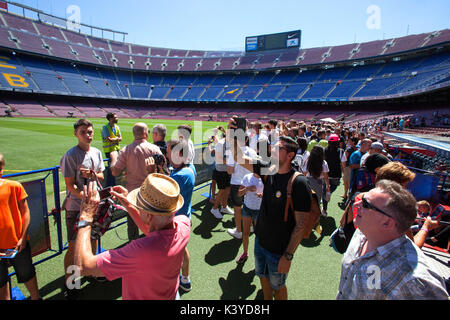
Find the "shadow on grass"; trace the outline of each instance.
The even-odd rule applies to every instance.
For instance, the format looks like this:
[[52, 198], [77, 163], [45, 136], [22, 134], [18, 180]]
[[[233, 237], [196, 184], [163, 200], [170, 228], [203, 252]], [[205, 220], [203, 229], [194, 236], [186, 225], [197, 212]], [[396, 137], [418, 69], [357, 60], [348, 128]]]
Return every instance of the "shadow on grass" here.
[[[99, 282], [94, 279], [89, 279], [84, 276], [81, 280], [81, 288], [79, 292], [78, 300], [116, 300], [122, 296], [122, 281], [119, 279], [112, 281]], [[66, 300], [63, 294], [63, 290], [65, 279], [63, 276], [48, 283], [39, 289], [40, 295], [44, 297], [45, 300]], [[58, 293], [47, 298], [47, 296], [55, 292]]]
[[122, 296], [122, 279], [121, 278], [111, 281], [99, 282], [93, 279], [87, 281], [88, 283], [86, 286], [82, 287], [80, 294], [80, 300], [116, 300]]
[[191, 214], [197, 217], [200, 222], [201, 223], [192, 230], [195, 234], [199, 235], [204, 239], [211, 239], [214, 232], [221, 232], [223, 231], [216, 230], [217, 226], [222, 222], [213, 216], [210, 212], [212, 205], [208, 200], [204, 200], [191, 207], [196, 211]]
[[311, 233], [309, 238], [302, 241], [301, 244], [302, 245], [306, 247], [314, 247], [319, 246], [321, 242], [325, 236], [329, 236], [333, 233], [336, 228], [336, 222], [334, 218], [329, 216], [325, 217], [321, 216], [320, 219], [320, 224], [322, 227], [322, 232], [319, 237], [317, 233], [313, 230]]
[[[122, 296], [122, 282], [121, 278], [111, 281], [98, 281], [91, 277], [87, 277], [83, 276], [80, 283], [81, 287], [78, 297], [78, 300], [116, 300]], [[65, 300], [63, 291], [65, 280], [66, 282], [64, 275], [54, 280], [39, 288], [39, 293], [46, 300]], [[127, 245], [129, 243], [124, 243], [117, 246], [115, 249], [121, 248]]]
[[254, 279], [256, 271], [252, 270], [247, 273], [243, 273], [243, 264], [238, 264], [236, 268], [232, 270], [228, 273], [227, 278], [219, 277], [219, 284], [222, 291], [221, 300], [246, 300], [249, 296], [253, 294], [257, 287], [252, 283]]
[[238, 253], [238, 251], [241, 245], [242, 241], [233, 238], [229, 240], [223, 241], [214, 245], [205, 256], [205, 262], [212, 266], [231, 261], [235, 259]]
[[192, 209], [196, 211], [191, 214], [194, 216], [200, 221], [200, 224], [192, 229], [193, 233], [200, 235], [204, 239], [209, 239], [213, 237], [213, 233], [220, 232], [224, 232], [223, 228], [235, 228], [234, 220], [226, 219], [227, 215], [224, 215], [224, 219], [219, 219], [215, 218], [211, 212], [212, 204], [206, 199], [192, 206]]

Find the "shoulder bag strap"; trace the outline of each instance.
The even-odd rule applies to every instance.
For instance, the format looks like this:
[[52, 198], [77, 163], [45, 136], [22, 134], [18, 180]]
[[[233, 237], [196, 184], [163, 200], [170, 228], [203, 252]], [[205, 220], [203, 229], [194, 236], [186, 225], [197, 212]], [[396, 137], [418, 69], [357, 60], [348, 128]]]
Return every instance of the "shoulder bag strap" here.
[[292, 198], [292, 188], [293, 182], [298, 175], [300, 175], [302, 174], [297, 171], [295, 171], [290, 178], [287, 186], [286, 203], [284, 215], [284, 222], [287, 222], [289, 209], [290, 207], [293, 211], [294, 210]]

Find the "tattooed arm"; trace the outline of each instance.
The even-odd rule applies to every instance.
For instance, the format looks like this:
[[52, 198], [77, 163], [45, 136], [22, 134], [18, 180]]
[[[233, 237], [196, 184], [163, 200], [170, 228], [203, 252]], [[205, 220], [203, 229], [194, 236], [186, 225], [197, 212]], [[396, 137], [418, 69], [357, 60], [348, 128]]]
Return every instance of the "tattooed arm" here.
[[[295, 211], [294, 216], [295, 216], [296, 224], [292, 232], [289, 243], [286, 249], [286, 253], [294, 254], [298, 246], [305, 236], [306, 232], [305, 226], [306, 224], [307, 218], [310, 213], [306, 212]], [[284, 254], [279, 261], [278, 270], [279, 273], [288, 273], [291, 265], [291, 261], [288, 261]]]

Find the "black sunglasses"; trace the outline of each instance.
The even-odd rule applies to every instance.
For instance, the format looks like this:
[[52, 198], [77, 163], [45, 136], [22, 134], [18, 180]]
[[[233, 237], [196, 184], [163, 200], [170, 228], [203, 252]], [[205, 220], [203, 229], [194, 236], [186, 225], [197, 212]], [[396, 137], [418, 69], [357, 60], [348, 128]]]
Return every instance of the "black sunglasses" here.
[[393, 218], [393, 217], [380, 209], [371, 204], [363, 195], [362, 197], [362, 207], [366, 209], [371, 209], [376, 211], [382, 214], [391, 218]]

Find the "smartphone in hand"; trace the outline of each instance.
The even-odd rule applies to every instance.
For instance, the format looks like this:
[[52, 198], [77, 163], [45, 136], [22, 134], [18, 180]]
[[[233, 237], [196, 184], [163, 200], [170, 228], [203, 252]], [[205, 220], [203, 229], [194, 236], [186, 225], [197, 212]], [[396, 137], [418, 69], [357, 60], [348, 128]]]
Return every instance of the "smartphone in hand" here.
[[18, 252], [18, 250], [16, 249], [0, 249], [0, 259], [4, 258], [8, 258], [11, 259], [15, 257]]

